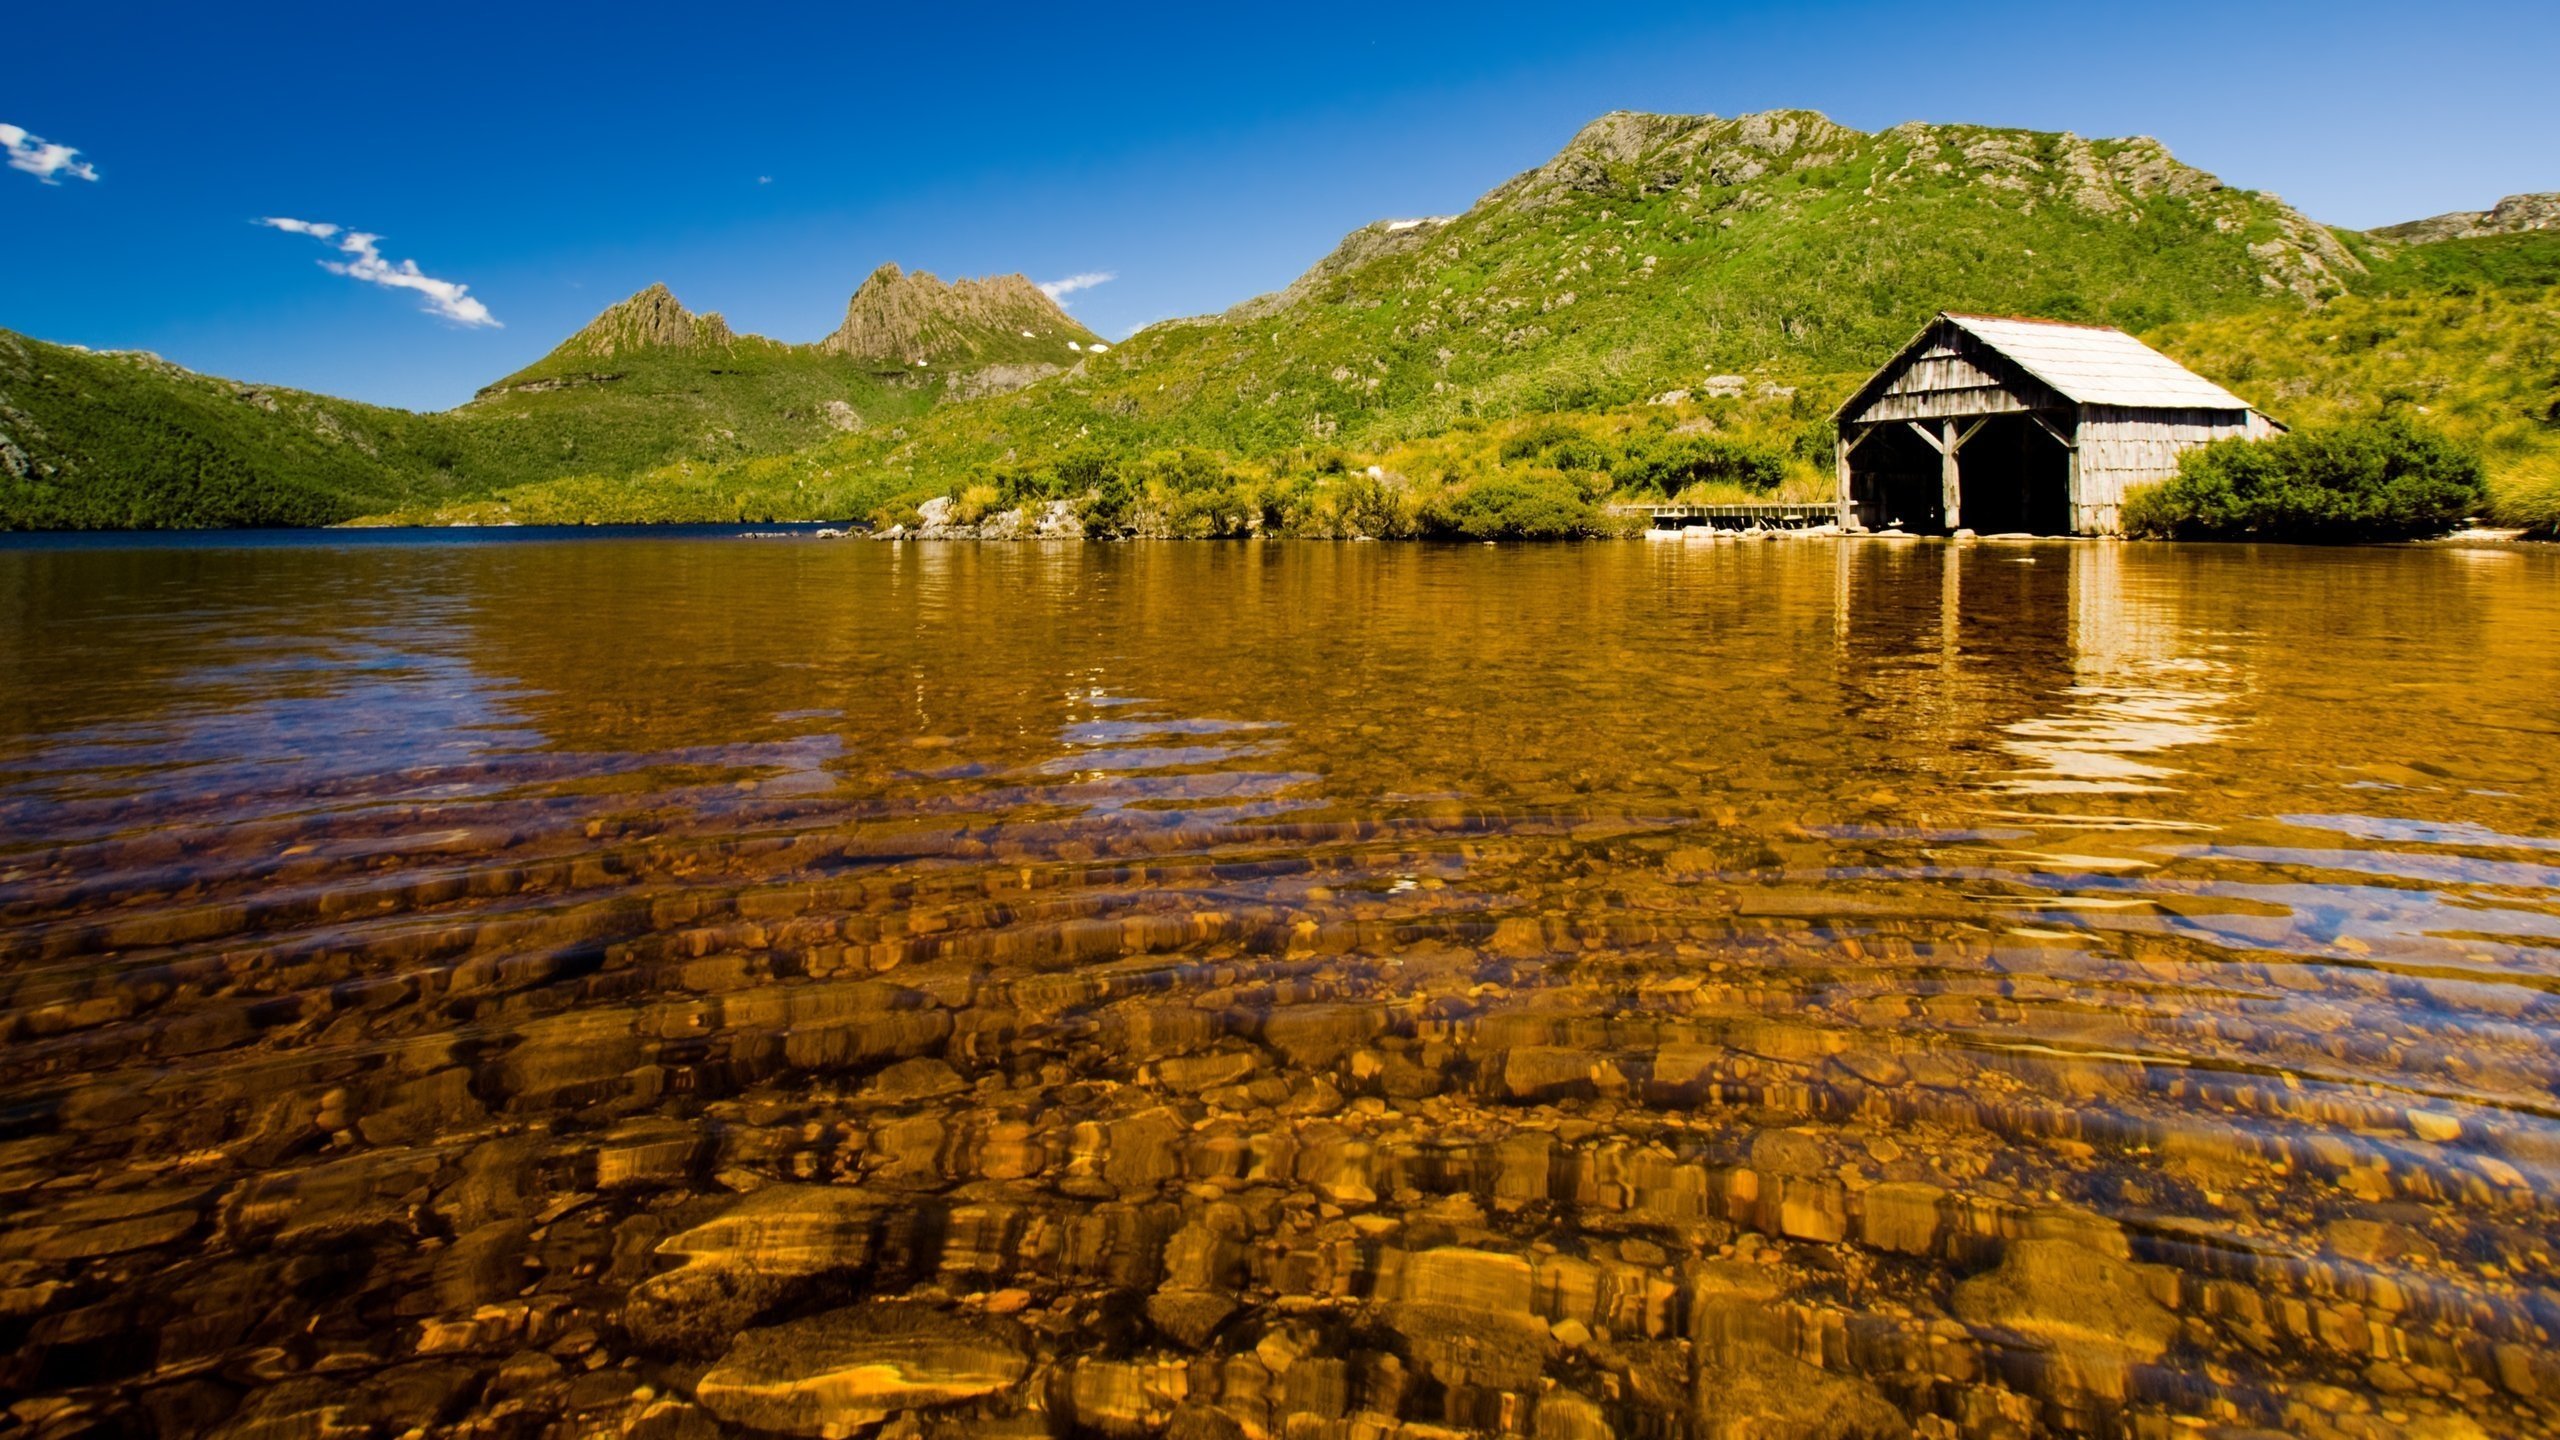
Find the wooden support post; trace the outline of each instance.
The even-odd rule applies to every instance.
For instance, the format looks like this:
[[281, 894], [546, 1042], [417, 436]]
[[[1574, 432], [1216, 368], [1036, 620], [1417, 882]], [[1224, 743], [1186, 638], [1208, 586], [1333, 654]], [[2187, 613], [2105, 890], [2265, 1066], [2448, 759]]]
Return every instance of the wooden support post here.
[[2072, 534], [2094, 533], [2096, 526], [2085, 499], [2082, 471], [2082, 457], [2078, 444], [2069, 444], [2067, 451], [2068, 469], [2067, 493]]
[[1851, 528], [1852, 505], [1852, 482], [1850, 458], [1851, 444], [1843, 435], [1836, 440], [1837, 510], [1837, 524], [1844, 530]]
[[1956, 422], [1950, 417], [1942, 422], [1944, 439], [1938, 446], [1941, 456], [1942, 505], [1945, 526], [1951, 533], [1961, 528], [1961, 481], [1958, 455], [1962, 442], [1957, 433]]

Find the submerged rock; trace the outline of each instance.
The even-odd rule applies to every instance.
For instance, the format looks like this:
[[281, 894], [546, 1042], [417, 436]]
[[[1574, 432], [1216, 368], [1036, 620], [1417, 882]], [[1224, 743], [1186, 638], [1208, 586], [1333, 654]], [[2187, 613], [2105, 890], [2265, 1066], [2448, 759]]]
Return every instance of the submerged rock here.
[[2130, 1365], [2158, 1360], [2176, 1341], [2178, 1318], [2151, 1294], [2138, 1268], [2131, 1263], [2065, 1240], [2033, 1239], [2012, 1243], [1998, 1268], [1963, 1282], [1954, 1293], [1953, 1310], [1969, 1323], [2002, 1327], [2049, 1351], [2077, 1387], [2114, 1399], [2124, 1395]]
[[669, 1352], [709, 1350], [810, 1278], [860, 1268], [871, 1256], [874, 1220], [883, 1202], [867, 1193], [846, 1187], [777, 1185], [755, 1191], [725, 1214], [661, 1242], [657, 1253], [684, 1257], [682, 1266], [640, 1284], [622, 1315], [625, 1328], [644, 1345]]
[[696, 1387], [697, 1400], [728, 1424], [791, 1434], [842, 1438], [901, 1411], [957, 1404], [1004, 1390], [1024, 1377], [1030, 1362], [1009, 1322], [973, 1322], [921, 1305], [890, 1303], [837, 1310], [779, 1326], [745, 1332]]
[[1769, 1346], [1745, 1343], [1699, 1364], [1695, 1389], [1699, 1434], [1709, 1440], [1897, 1440], [1913, 1433], [1910, 1423], [1871, 1382], [1826, 1370]]

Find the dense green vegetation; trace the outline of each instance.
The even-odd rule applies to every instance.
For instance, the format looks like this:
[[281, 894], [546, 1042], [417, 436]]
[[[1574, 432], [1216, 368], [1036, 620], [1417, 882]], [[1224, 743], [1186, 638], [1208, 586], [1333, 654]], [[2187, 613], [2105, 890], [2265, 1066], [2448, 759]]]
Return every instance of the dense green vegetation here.
[[2486, 496], [2481, 462], [2471, 449], [2403, 416], [2388, 416], [2292, 431], [2263, 441], [2225, 440], [2186, 453], [2176, 477], [2128, 496], [2123, 524], [2130, 534], [2181, 539], [2243, 539], [2327, 543], [2420, 539], [2448, 533], [2481, 508]]
[[2356, 236], [2347, 238], [2369, 271], [2354, 287], [2360, 295], [2399, 296], [2438, 293], [2466, 295], [2497, 288], [2541, 289], [2560, 284], [2560, 238], [2548, 230], [2397, 246], [2379, 245]]
[[[2279, 310], [2170, 327], [2151, 338], [2167, 352], [2288, 421], [2305, 426], [2397, 416], [2437, 431], [2481, 453], [2491, 488], [2491, 519], [2553, 532], [2555, 475], [2560, 473], [2560, 284], [2487, 287], [2463, 283], [2445, 291], [2346, 296], [2314, 312]], [[2521, 272], [2543, 264], [2560, 269], [2560, 233], [2444, 242], [2419, 249], [2471, 253], [2490, 246]], [[2400, 275], [2434, 264], [2403, 261]]]
[[744, 342], [714, 359], [675, 350], [618, 356], [611, 369], [548, 388], [499, 391], [449, 413], [417, 414], [200, 376], [141, 354], [89, 352], [0, 334], [0, 433], [22, 461], [0, 451], [0, 528], [163, 528], [333, 524], [383, 512], [440, 507], [513, 486], [555, 481], [605, 494], [625, 494], [633, 478], [656, 467], [703, 468], [814, 444], [852, 424], [895, 424], [930, 409], [947, 383], [939, 377], [880, 376], [861, 362], [763, 342]]
[[620, 480], [661, 466], [715, 466], [812, 445], [855, 425], [895, 425], [932, 409], [948, 382], [942, 375], [903, 371], [749, 337], [714, 355], [678, 350], [645, 350], [615, 357], [600, 378], [581, 378], [556, 389], [494, 389], [448, 415], [464, 457], [460, 466], [486, 490], [569, 474]]
[[458, 491], [453, 468], [460, 456], [443, 419], [198, 376], [144, 356], [96, 354], [0, 334], [0, 526], [19, 528], [184, 527], [328, 524], [373, 511], [438, 502]]

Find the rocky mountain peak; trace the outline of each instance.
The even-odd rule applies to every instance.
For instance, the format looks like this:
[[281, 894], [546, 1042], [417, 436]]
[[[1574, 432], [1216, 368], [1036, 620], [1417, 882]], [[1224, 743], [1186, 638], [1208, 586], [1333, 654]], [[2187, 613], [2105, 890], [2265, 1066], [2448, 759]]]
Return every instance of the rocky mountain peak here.
[[597, 359], [638, 350], [730, 347], [738, 338], [718, 312], [697, 315], [687, 309], [663, 283], [656, 283], [605, 310], [561, 346], [554, 354], [575, 354]]
[[2511, 194], [2486, 211], [2456, 212], [2375, 229], [2371, 234], [2378, 238], [2406, 244], [2560, 229], [2560, 192]]
[[1534, 209], [1568, 201], [1579, 195], [1623, 194], [1637, 196], [1660, 193], [1704, 179], [1717, 184], [1747, 181], [1767, 172], [1823, 163], [1866, 137], [1812, 110], [1778, 110], [1733, 117], [1613, 111], [1583, 126], [1549, 162], [1490, 194], [1486, 202], [1507, 202]]
[[1022, 274], [945, 282], [928, 271], [909, 272], [890, 262], [872, 272], [849, 299], [843, 323], [818, 345], [827, 352], [885, 364], [934, 366], [1029, 358], [1065, 363], [1095, 336]]

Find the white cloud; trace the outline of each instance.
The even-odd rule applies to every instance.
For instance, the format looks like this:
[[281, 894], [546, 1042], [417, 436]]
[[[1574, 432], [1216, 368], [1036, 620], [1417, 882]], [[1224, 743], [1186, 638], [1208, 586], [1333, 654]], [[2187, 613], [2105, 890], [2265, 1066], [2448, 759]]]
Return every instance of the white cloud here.
[[766, 186], [773, 183], [773, 178], [769, 175], [758, 175], [756, 182], [759, 186]]
[[1039, 283], [1037, 288], [1054, 301], [1063, 301], [1067, 295], [1101, 285], [1116, 279], [1116, 274], [1112, 272], [1086, 272], [1055, 280]]
[[99, 177], [94, 165], [73, 158], [79, 154], [78, 148], [47, 142], [14, 124], [0, 123], [0, 151], [4, 151], [10, 168], [34, 175], [45, 184], [58, 184], [61, 174], [93, 183]]
[[325, 240], [338, 235], [340, 227], [333, 224], [280, 217], [265, 217], [257, 223], [291, 233], [307, 235]]
[[425, 275], [414, 260], [388, 261], [379, 253], [379, 235], [347, 230], [335, 224], [280, 217], [263, 217], [256, 224], [333, 243], [340, 253], [352, 258], [319, 262], [329, 272], [388, 288], [411, 290], [426, 298], [425, 310], [461, 325], [476, 327], [501, 327], [482, 301], [468, 295], [468, 285]]

